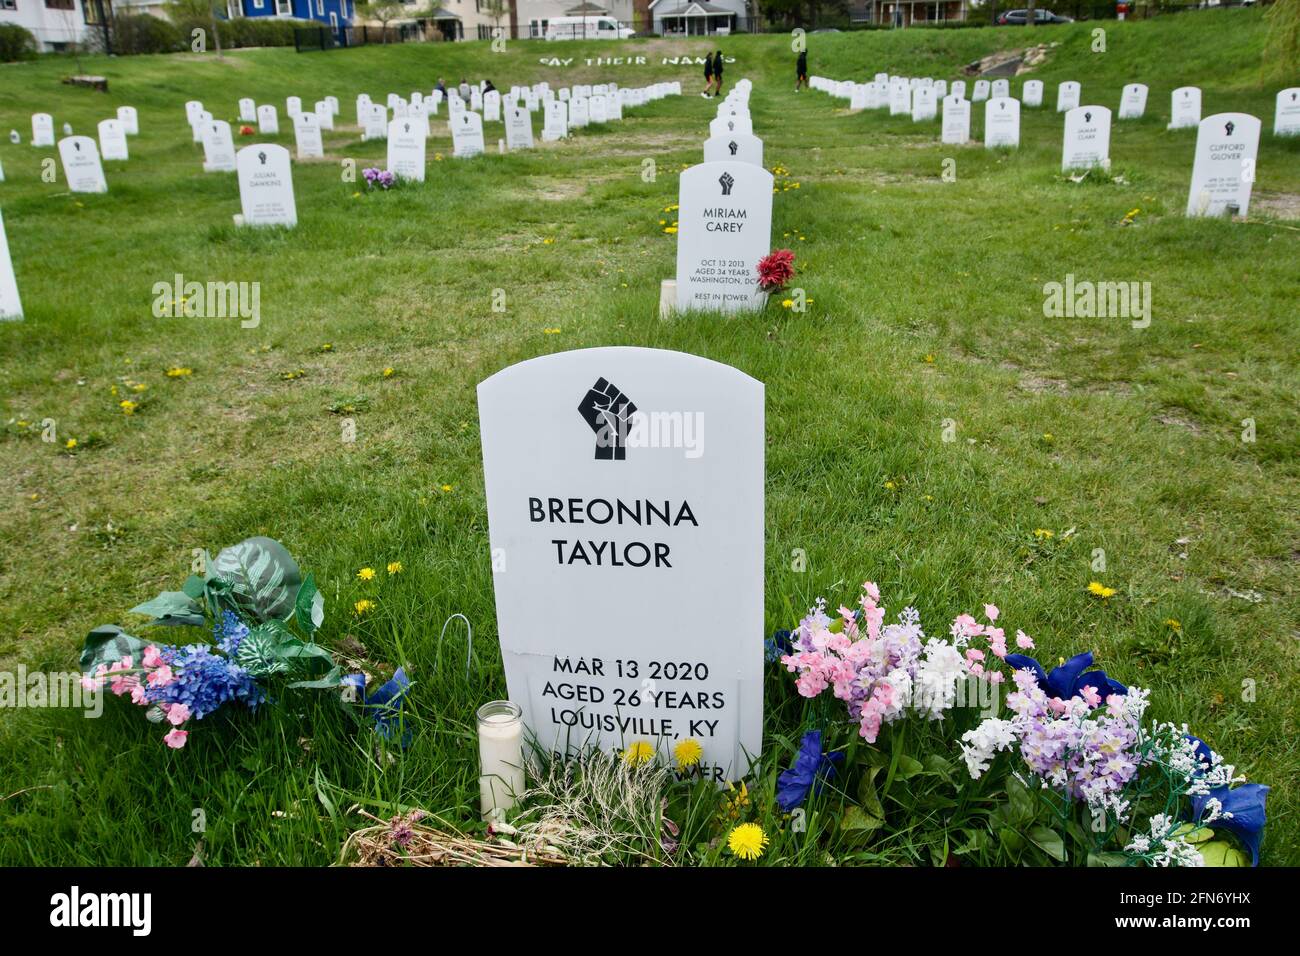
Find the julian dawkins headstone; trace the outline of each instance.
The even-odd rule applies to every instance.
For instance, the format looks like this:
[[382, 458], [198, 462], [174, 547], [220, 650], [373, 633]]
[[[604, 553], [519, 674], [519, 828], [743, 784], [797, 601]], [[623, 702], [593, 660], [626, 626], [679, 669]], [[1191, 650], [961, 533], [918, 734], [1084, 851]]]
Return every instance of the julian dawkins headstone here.
[[245, 226], [283, 226], [292, 227], [296, 225], [296, 207], [292, 181], [290, 157], [287, 148], [274, 144], [255, 144], [240, 149], [236, 157], [243, 221]]
[[652, 349], [613, 347], [564, 352], [513, 365], [479, 384], [478, 395], [497, 620], [509, 694], [541, 747], [560, 754], [649, 744], [671, 766], [673, 747], [692, 738], [703, 747], [700, 773], [712, 781], [738, 780], [760, 752], [762, 715], [764, 498], [764, 390], [761, 383], [731, 367], [692, 355]]

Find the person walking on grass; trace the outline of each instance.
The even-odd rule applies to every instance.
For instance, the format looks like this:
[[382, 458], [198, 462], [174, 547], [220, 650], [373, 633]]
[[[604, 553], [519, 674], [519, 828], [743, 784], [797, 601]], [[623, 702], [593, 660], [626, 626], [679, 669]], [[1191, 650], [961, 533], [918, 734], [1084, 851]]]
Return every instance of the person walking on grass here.
[[723, 82], [723, 71], [724, 59], [722, 51], [718, 50], [714, 58], [714, 65], [713, 69], [714, 79], [714, 97], [720, 96]]
[[706, 54], [704, 66], [704, 74], [706, 82], [706, 89], [701, 93], [701, 97], [708, 98], [713, 87], [713, 73], [714, 67], [712, 53]]
[[797, 59], [796, 70], [796, 86], [795, 93], [799, 92], [801, 87], [808, 88], [809, 84], [807, 72], [807, 52], [805, 47], [799, 51]]

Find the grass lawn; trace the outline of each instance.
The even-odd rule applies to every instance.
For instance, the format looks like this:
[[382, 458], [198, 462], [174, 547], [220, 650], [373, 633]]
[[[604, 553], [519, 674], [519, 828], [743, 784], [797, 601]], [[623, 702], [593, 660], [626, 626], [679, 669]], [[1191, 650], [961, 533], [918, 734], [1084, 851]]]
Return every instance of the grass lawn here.
[[[109, 77], [109, 95], [61, 85], [73, 64], [57, 59], [0, 67], [0, 131], [21, 130], [23, 146], [0, 137], [0, 199], [27, 319], [0, 328], [0, 663], [68, 671], [91, 626], [132, 623], [124, 610], [185, 578], [193, 553], [264, 533], [282, 541], [326, 592], [325, 644], [353, 646], [372, 670], [408, 668], [415, 738], [403, 753], [381, 747], [330, 700], [292, 695], [269, 709], [206, 720], [177, 753], [135, 709], [114, 698], [99, 721], [66, 711], [0, 710], [0, 864], [183, 864], [200, 848], [207, 864], [327, 864], [337, 859], [357, 802], [381, 816], [413, 804], [467, 825], [478, 815], [474, 707], [505, 692], [496, 640], [474, 385], [494, 371], [537, 354], [594, 346], [635, 345], [690, 351], [740, 368], [768, 387], [766, 628], [789, 627], [817, 596], [849, 601], [864, 578], [878, 581], [891, 614], [913, 601], [935, 635], [956, 615], [995, 601], [1008, 625], [1034, 635], [1044, 661], [1089, 649], [1115, 678], [1151, 688], [1155, 716], [1187, 723], [1251, 779], [1273, 785], [1263, 863], [1300, 865], [1300, 605], [1300, 435], [1296, 267], [1300, 253], [1300, 141], [1272, 137], [1273, 96], [1285, 83], [1259, 81], [1264, 22], [1258, 10], [1218, 10], [1106, 26], [1107, 53], [1091, 53], [1090, 23], [1035, 31], [1034, 40], [1060, 42], [1040, 69], [1047, 108], [1023, 111], [1019, 152], [940, 146], [939, 129], [794, 89], [788, 37], [730, 37], [728, 81], [751, 77], [754, 126], [778, 175], [772, 245], [793, 247], [810, 306], [736, 319], [656, 317], [660, 280], [673, 275], [676, 239], [664, 232], [681, 167], [697, 162], [715, 104], [699, 99], [700, 68], [663, 64], [663, 57], [705, 53], [706, 41], [627, 41], [617, 52], [647, 57], [645, 66], [586, 66], [601, 43], [408, 45], [300, 55], [284, 50], [86, 60], [84, 70]], [[494, 154], [501, 127], [488, 124], [489, 156], [454, 162], [445, 121], [433, 123], [428, 182], [377, 195], [341, 178], [341, 159], [383, 166], [383, 143], [361, 143], [352, 102], [464, 77], [510, 84], [682, 80], [686, 95], [630, 110], [626, 121], [508, 157]], [[325, 135], [327, 160], [294, 164], [299, 223], [295, 231], [234, 229], [240, 199], [233, 174], [204, 174], [183, 116], [188, 98], [233, 122], [240, 95], [278, 105], [284, 145], [293, 144], [283, 98], [339, 96], [343, 127]], [[1171, 89], [1201, 85], [1205, 114], [1240, 109], [1263, 119], [1255, 195], [1247, 222], [1185, 219], [1195, 130], [1166, 131]], [[878, 70], [957, 79], [962, 65], [996, 48], [1025, 44], [1023, 30], [990, 29], [812, 35], [811, 72], [862, 81]], [[32, 111], [85, 133], [122, 103], [140, 109], [129, 163], [107, 163], [108, 194], [75, 196], [39, 176], [48, 151], [27, 146]], [[1060, 175], [1061, 119], [1053, 110], [1057, 81], [1081, 80], [1083, 102], [1117, 107], [1126, 81], [1150, 85], [1146, 119], [1113, 123], [1114, 180], [1074, 182]], [[261, 282], [261, 322], [153, 317], [153, 283], [186, 279]], [[1043, 317], [1043, 285], [1075, 279], [1150, 282], [1153, 321]], [[932, 862], [939, 824], [894, 843], [861, 847], [777, 836], [763, 862]], [[767, 676], [765, 761], [750, 793], [766, 802], [798, 739], [804, 703], [775, 668]], [[684, 847], [692, 862], [722, 862], [703, 810], [693, 810]], [[463, 632], [440, 627], [455, 612], [474, 622], [474, 661], [465, 675]], [[1094, 579], [1118, 590], [1105, 602], [1086, 593]], [[341, 441], [343, 418], [355, 418], [356, 442]], [[57, 442], [41, 441], [42, 420], [56, 421]], [[982, 108], [975, 104], [971, 135], [982, 142]], [[351, 608], [364, 597], [377, 605], [359, 620]]]

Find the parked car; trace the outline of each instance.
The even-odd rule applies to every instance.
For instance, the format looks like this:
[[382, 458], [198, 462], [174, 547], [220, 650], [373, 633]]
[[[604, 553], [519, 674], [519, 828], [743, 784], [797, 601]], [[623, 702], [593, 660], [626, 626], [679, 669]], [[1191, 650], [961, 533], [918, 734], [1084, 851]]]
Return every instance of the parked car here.
[[545, 36], [545, 40], [590, 39], [626, 39], [631, 37], [635, 31], [621, 25], [616, 19], [606, 16], [568, 16], [549, 19]]
[[[1026, 25], [1028, 20], [1027, 9], [1012, 10], [999, 14], [996, 22], [1000, 25]], [[1035, 9], [1035, 25], [1045, 25], [1074, 22], [1071, 18], [1058, 15], [1047, 10]]]

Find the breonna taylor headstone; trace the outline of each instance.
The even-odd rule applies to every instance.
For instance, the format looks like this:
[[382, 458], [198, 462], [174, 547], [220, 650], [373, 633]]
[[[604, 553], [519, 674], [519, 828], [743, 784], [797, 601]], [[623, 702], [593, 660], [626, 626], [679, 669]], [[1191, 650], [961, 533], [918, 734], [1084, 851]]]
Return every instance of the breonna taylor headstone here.
[[773, 175], [762, 167], [736, 159], [698, 164], [680, 175], [677, 246], [676, 288], [678, 309], [730, 312], [759, 309], [765, 300], [758, 285], [757, 262], [770, 252]]
[[671, 767], [674, 746], [693, 739], [704, 749], [699, 774], [717, 782], [739, 779], [760, 752], [762, 711], [764, 392], [762, 384], [734, 368], [686, 353], [616, 346], [564, 352], [513, 365], [479, 384], [478, 395], [497, 622], [510, 699], [523, 709], [524, 722], [541, 747], [557, 754], [648, 745]]
[[285, 226], [292, 227], [296, 225], [296, 207], [292, 182], [290, 157], [287, 148], [274, 144], [255, 144], [240, 149], [236, 157], [243, 221], [246, 226]]

